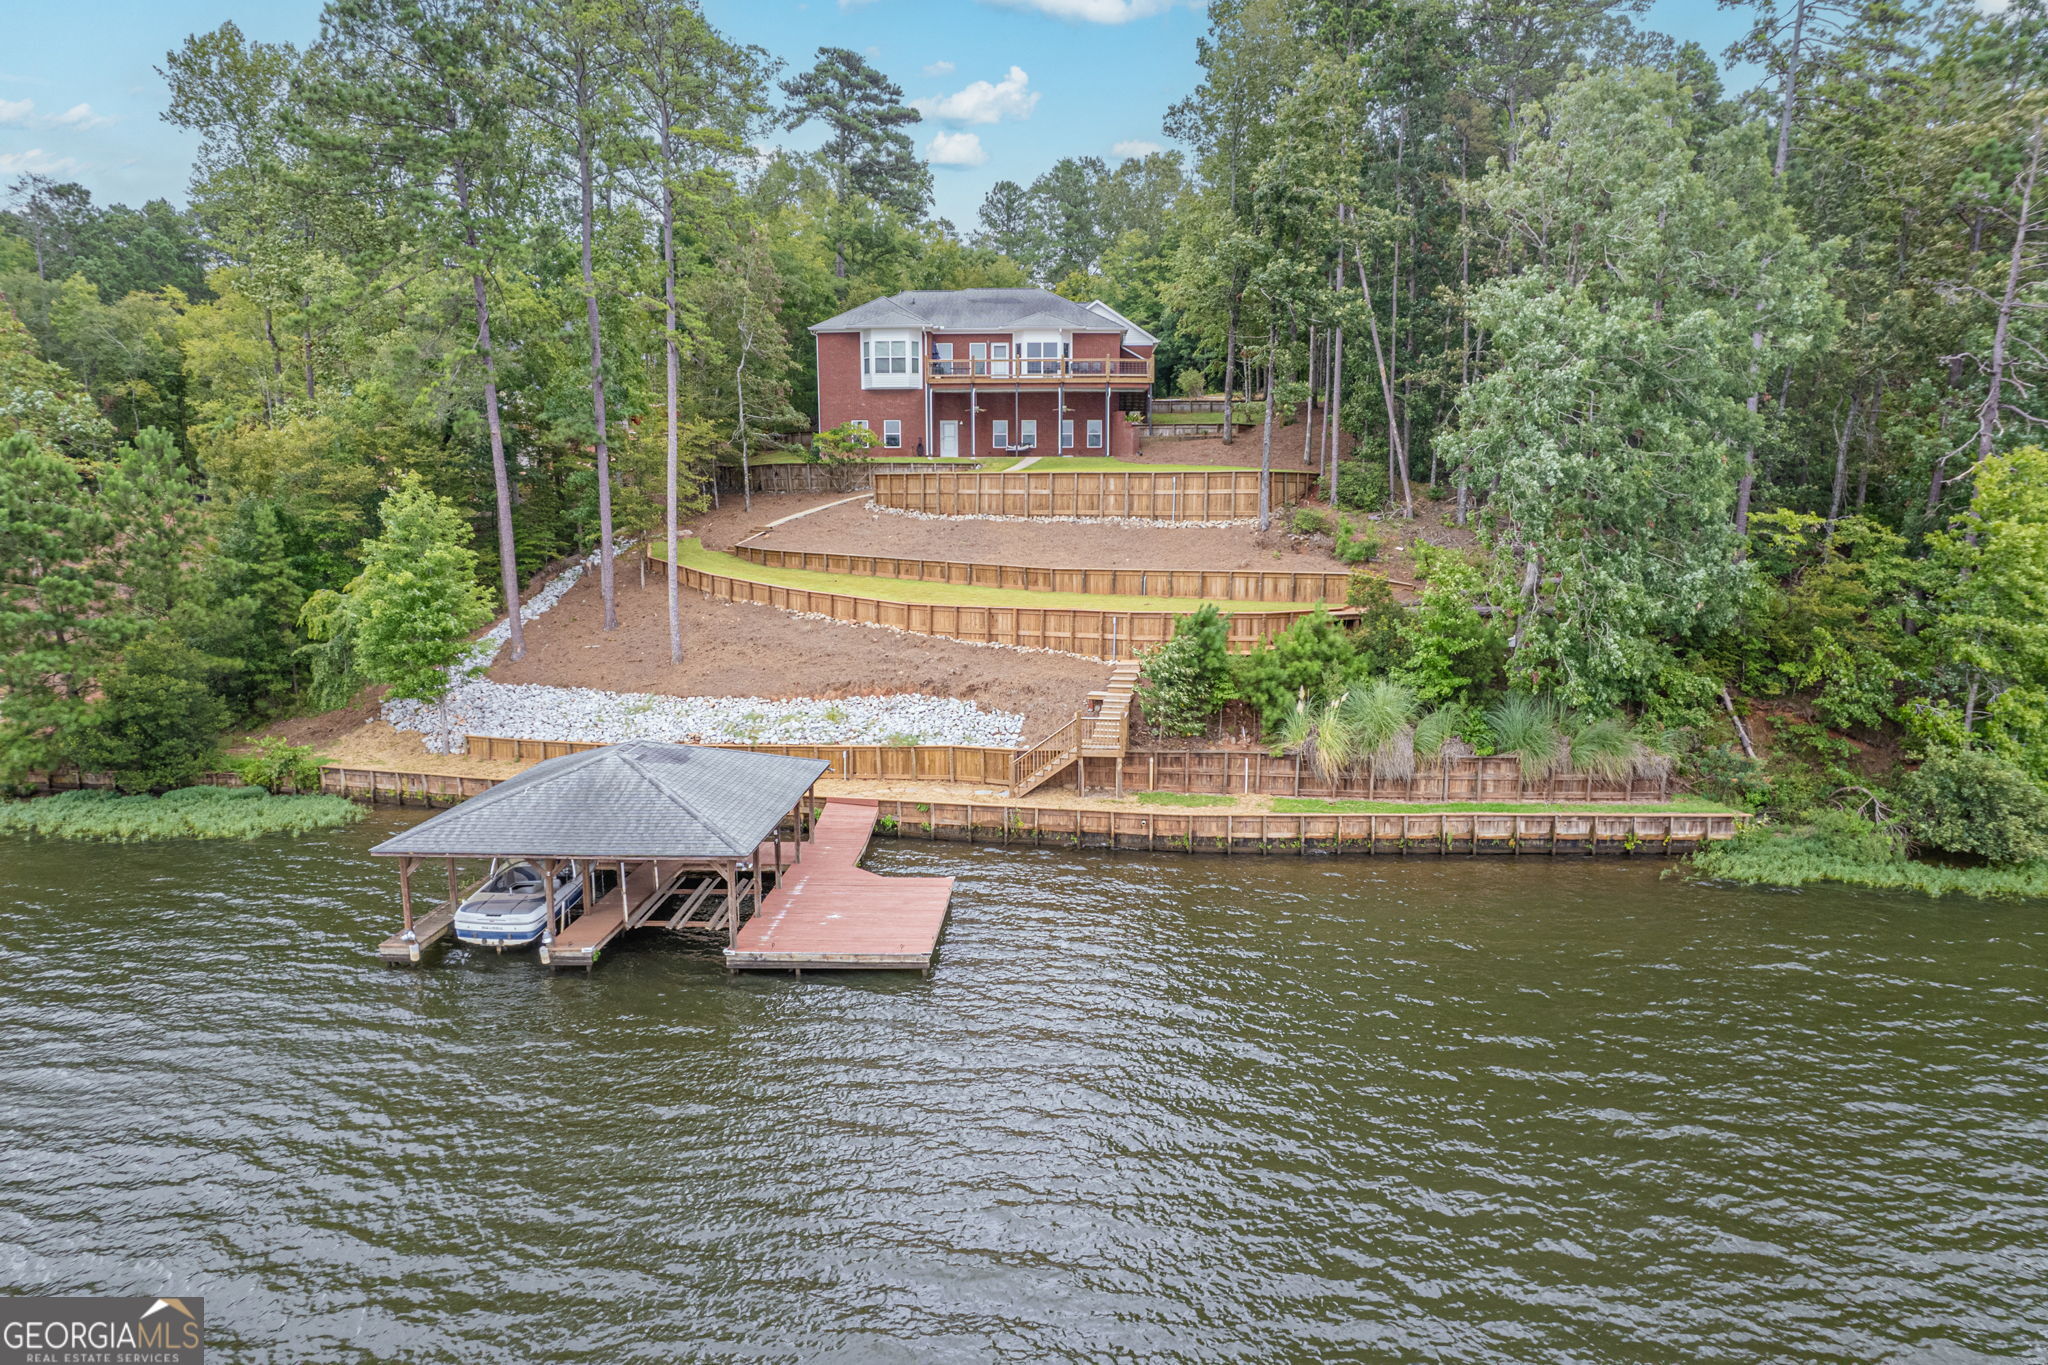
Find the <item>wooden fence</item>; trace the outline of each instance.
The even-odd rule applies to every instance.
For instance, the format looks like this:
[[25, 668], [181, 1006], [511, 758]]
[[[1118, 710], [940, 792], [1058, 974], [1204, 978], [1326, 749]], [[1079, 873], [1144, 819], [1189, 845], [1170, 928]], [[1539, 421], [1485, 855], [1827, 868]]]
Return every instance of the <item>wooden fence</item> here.
[[1152, 410], [1156, 413], [1183, 414], [1199, 412], [1221, 414], [1226, 410], [1226, 400], [1219, 398], [1156, 398], [1152, 400]]
[[[982, 472], [952, 471], [876, 471], [873, 497], [879, 506], [938, 515], [996, 515], [1022, 517], [1138, 518], [1165, 521], [1223, 521], [1252, 519], [1258, 515], [1260, 474], [1250, 470], [1216, 469], [1178, 472], [1132, 471], [1070, 471], [1035, 468], [1022, 471]], [[1308, 471], [1274, 471], [1270, 476], [1271, 506], [1276, 510], [1308, 496], [1315, 476]]]
[[1664, 815], [1590, 813], [1238, 815], [880, 801], [883, 831], [905, 837], [984, 843], [1035, 844], [1157, 851], [1304, 853], [1314, 850], [1334, 853], [1517, 854], [1643, 853], [1661, 856], [1689, 852], [1705, 842], [1733, 837], [1743, 817], [1732, 814]]
[[[1344, 604], [1353, 575], [1347, 572], [1241, 570], [1224, 571], [1106, 568], [1053, 568], [779, 549], [740, 543], [731, 553], [758, 565], [820, 572], [1027, 591], [1090, 595], [1158, 596], [1196, 598], [1217, 602], [1240, 601]], [[1386, 580], [1398, 587], [1413, 587], [1399, 580]]]
[[[1360, 775], [1334, 784], [1320, 779], [1297, 757], [1275, 757], [1265, 752], [1221, 750], [1133, 750], [1123, 758], [1121, 784], [1124, 790], [1431, 802], [1548, 801], [1561, 802], [1656, 802], [1670, 799], [1670, 776], [1607, 779], [1584, 773], [1556, 773], [1538, 782], [1524, 782], [1516, 756], [1459, 757], [1421, 768], [1407, 780]], [[1107, 789], [1116, 779], [1113, 763], [1089, 759], [1085, 779], [1089, 789]]]
[[[756, 603], [850, 622], [878, 624], [914, 633], [978, 643], [993, 643], [1051, 650], [1105, 660], [1132, 659], [1170, 639], [1182, 614], [1170, 612], [909, 603], [756, 582], [682, 565], [678, 574], [683, 585], [722, 600]], [[1229, 649], [1244, 653], [1309, 612], [1269, 609], [1228, 614]], [[649, 551], [659, 561], [658, 546]]]
[[[838, 745], [714, 744], [703, 746], [823, 760], [830, 764], [828, 776], [853, 779], [970, 782], [1007, 786], [1011, 780], [1011, 765], [1015, 750], [1000, 747], [940, 745]], [[494, 760], [540, 760], [601, 747], [595, 742], [536, 740], [494, 736], [467, 736], [469, 756]]]

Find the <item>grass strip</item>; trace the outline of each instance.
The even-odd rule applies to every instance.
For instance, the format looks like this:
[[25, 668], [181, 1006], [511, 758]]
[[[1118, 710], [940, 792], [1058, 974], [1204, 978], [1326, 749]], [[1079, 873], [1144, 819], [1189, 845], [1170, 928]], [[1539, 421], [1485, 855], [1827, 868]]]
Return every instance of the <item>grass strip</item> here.
[[344, 797], [325, 795], [282, 796], [254, 788], [193, 787], [172, 790], [160, 796], [122, 795], [96, 790], [71, 791], [34, 799], [0, 802], [0, 832], [55, 838], [122, 841], [173, 839], [245, 839], [274, 834], [298, 834], [350, 824], [362, 818], [362, 808]]
[[1496, 814], [1728, 814], [1726, 806], [1687, 796], [1662, 803], [1635, 804], [1616, 802], [1446, 802], [1431, 803], [1364, 800], [1275, 797], [1271, 805], [1274, 813], [1301, 814], [1387, 813], [1393, 814], [1483, 813]]
[[1234, 805], [1238, 798], [1225, 795], [1149, 791], [1135, 794], [1134, 799], [1138, 804], [1152, 806], [1189, 807], [1208, 807]]
[[[1199, 598], [1054, 593], [841, 574], [757, 565], [727, 553], [708, 550], [693, 536], [678, 541], [678, 564], [745, 581], [894, 602], [926, 605], [1191, 613], [1210, 599]], [[1217, 603], [1228, 615], [1305, 611], [1309, 603], [1253, 603], [1222, 601]], [[659, 562], [663, 546], [651, 543], [648, 553]]]

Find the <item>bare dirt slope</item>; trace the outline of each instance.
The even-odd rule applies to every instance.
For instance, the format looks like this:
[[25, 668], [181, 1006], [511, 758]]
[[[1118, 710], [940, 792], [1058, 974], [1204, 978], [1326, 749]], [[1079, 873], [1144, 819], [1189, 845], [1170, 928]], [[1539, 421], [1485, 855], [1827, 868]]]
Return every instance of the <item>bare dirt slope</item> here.
[[551, 611], [526, 625], [527, 656], [516, 663], [503, 656], [488, 674], [493, 680], [687, 696], [833, 697], [901, 693], [954, 697], [1026, 716], [1026, 736], [1036, 737], [1068, 719], [1107, 678], [1109, 665], [1067, 656], [994, 648], [861, 626], [803, 619], [766, 606], [719, 602], [685, 590], [681, 597], [685, 657], [682, 665], [670, 665], [665, 596], [658, 563], [650, 565], [644, 590], [636, 556], [619, 566], [619, 629], [603, 632], [596, 573], [588, 573]]
[[[1171, 427], [1161, 426], [1149, 437], [1141, 437], [1143, 447], [1135, 462], [1257, 467], [1261, 461], [1263, 430], [1257, 426], [1239, 428], [1233, 444], [1226, 444], [1220, 436], [1180, 438], [1170, 436]], [[1319, 412], [1309, 431], [1310, 461], [1303, 463], [1303, 427], [1297, 420], [1276, 427], [1273, 445], [1273, 467], [1278, 470], [1296, 470], [1317, 467], [1324, 429]], [[1340, 455], [1349, 456], [1354, 443], [1349, 433], [1340, 433]]]

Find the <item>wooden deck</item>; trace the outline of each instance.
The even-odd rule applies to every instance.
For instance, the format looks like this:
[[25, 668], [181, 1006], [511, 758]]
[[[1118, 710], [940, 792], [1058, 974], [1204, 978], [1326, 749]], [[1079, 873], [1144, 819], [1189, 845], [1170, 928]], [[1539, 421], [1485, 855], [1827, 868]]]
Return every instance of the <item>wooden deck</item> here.
[[623, 933], [644, 923], [694, 869], [671, 863], [665, 868], [658, 862], [631, 863], [624, 883], [599, 897], [592, 907], [565, 927], [543, 954], [543, 960], [554, 967], [593, 967], [602, 949]]
[[788, 969], [905, 968], [929, 971], [947, 915], [953, 878], [886, 877], [858, 867], [879, 813], [875, 801], [830, 800], [804, 847], [802, 861], [788, 865], [778, 886], [739, 931], [735, 945], [724, 950], [727, 966], [736, 969]]

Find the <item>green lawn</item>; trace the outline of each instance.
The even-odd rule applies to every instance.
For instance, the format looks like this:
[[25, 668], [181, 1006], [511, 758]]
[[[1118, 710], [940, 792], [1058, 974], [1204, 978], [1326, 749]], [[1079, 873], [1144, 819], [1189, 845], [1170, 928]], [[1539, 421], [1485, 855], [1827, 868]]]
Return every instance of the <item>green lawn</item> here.
[[[838, 574], [757, 565], [728, 553], [709, 551], [695, 537], [678, 541], [678, 563], [710, 572], [754, 582], [884, 600], [934, 605], [1014, 607], [1191, 613], [1205, 603], [1202, 598], [1051, 593]], [[1301, 603], [1219, 603], [1230, 614], [1302, 611]], [[662, 546], [650, 543], [648, 554], [659, 560]]]
[[1538, 814], [1564, 813], [1579, 814], [1682, 814], [1729, 813], [1726, 806], [1693, 797], [1679, 797], [1664, 803], [1636, 804], [1622, 803], [1472, 802], [1426, 803], [1275, 797], [1271, 805], [1274, 813], [1299, 814], [1384, 813], [1389, 814], [1435, 814], [1439, 813]]
[[1141, 805], [1187, 807], [1202, 807], [1234, 805], [1239, 800], [1236, 796], [1153, 791], [1137, 793], [1133, 799]]

